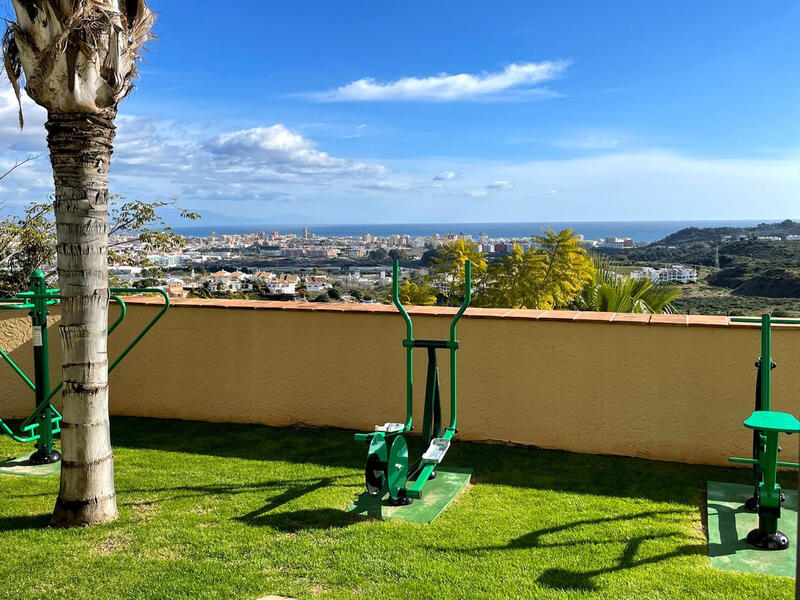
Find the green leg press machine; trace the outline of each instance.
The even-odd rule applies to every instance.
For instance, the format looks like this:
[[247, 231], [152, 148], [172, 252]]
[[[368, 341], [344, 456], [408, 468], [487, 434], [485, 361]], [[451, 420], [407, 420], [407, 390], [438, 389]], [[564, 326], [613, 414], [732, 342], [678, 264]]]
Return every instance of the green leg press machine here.
[[[465, 292], [463, 302], [450, 323], [450, 336], [448, 340], [414, 339], [411, 319], [399, 300], [399, 262], [394, 260], [392, 294], [395, 305], [405, 321], [407, 334], [402, 343], [406, 350], [406, 423], [388, 423], [376, 426], [373, 432], [355, 434], [355, 441], [369, 443], [365, 473], [366, 489], [370, 496], [381, 497], [388, 491], [390, 505], [409, 505], [416, 499], [422, 499], [423, 489], [428, 481], [436, 477], [435, 469], [444, 457], [457, 430], [457, 352], [459, 345], [456, 335], [456, 326], [471, 300], [471, 262], [465, 262]], [[416, 347], [427, 349], [428, 362], [422, 433], [423, 443], [427, 449], [409, 469], [408, 447], [402, 434], [413, 430], [413, 351]], [[448, 349], [450, 357], [450, 421], [443, 434], [437, 358], [437, 349]], [[387, 449], [387, 440], [392, 438], [391, 450]]]
[[[60, 303], [59, 289], [47, 289], [43, 272], [35, 271], [31, 276], [31, 290], [16, 294], [14, 298], [0, 299], [0, 309], [28, 310], [31, 319], [34, 361], [34, 378], [33, 382], [1, 347], [0, 355], [35, 394], [35, 408], [16, 433], [0, 418], [0, 432], [8, 435], [17, 442], [24, 443], [36, 442], [36, 450], [26, 461], [34, 466], [58, 462], [62, 456], [53, 447], [55, 437], [60, 431], [61, 415], [51, 403], [52, 398], [61, 390], [63, 382], [50, 389], [47, 319], [49, 306]], [[110, 288], [111, 299], [120, 306], [120, 314], [108, 330], [109, 336], [127, 315], [126, 305], [119, 294], [132, 293], [155, 293], [164, 297], [164, 304], [156, 315], [109, 366], [109, 374], [163, 315], [170, 306], [169, 296], [163, 290], [155, 288]]]
[[759, 319], [743, 317], [730, 319], [735, 322], [761, 323], [761, 356], [755, 364], [757, 368], [757, 379], [754, 411], [744, 422], [745, 427], [753, 430], [753, 458], [729, 458], [729, 462], [752, 464], [755, 482], [753, 496], [745, 503], [745, 507], [752, 512], [758, 512], [758, 527], [748, 534], [746, 540], [748, 544], [761, 549], [774, 550], [788, 549], [790, 542], [786, 535], [778, 529], [781, 507], [784, 498], [776, 476], [778, 467], [798, 468], [798, 464], [778, 460], [779, 446], [779, 435], [783, 433], [790, 434], [800, 432], [800, 421], [791, 414], [771, 411], [771, 372], [776, 366], [772, 359], [772, 324], [800, 324], [800, 320], [786, 319], [773, 319], [767, 313]]

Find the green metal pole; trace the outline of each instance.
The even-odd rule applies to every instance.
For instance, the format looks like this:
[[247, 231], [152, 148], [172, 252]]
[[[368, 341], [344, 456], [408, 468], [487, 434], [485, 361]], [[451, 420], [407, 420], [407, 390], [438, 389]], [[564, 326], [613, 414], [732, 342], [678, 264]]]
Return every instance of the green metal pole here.
[[769, 314], [763, 314], [761, 321], [761, 399], [762, 405], [761, 410], [767, 411], [771, 410], [771, 373], [772, 367], [771, 348], [772, 344], [771, 339], [771, 318]]
[[36, 444], [36, 450], [29, 460], [32, 464], [45, 464], [57, 462], [61, 457], [59, 453], [53, 449], [53, 422], [54, 414], [49, 402], [45, 402], [50, 395], [50, 382], [47, 327], [47, 291], [44, 274], [39, 270], [32, 272], [31, 279], [32, 300], [34, 307], [30, 313], [32, 321], [33, 335], [35, 390], [36, 407], [39, 407], [44, 401], [45, 405], [36, 417], [38, 424], [37, 431], [40, 436]]
[[399, 299], [399, 264], [398, 260], [394, 260], [393, 265], [392, 294], [393, 302], [402, 316], [406, 324], [407, 331], [406, 336], [407, 341], [406, 348], [406, 378], [407, 400], [407, 418], [405, 424], [405, 431], [409, 431], [412, 429], [413, 417], [413, 326], [410, 317]]
[[471, 301], [472, 286], [471, 267], [471, 261], [466, 261], [465, 266], [465, 295], [461, 307], [451, 321], [450, 330], [450, 394], [451, 398], [450, 407], [450, 420], [447, 439], [451, 439], [456, 432], [457, 426], [457, 337], [457, 324], [461, 317], [468, 307]]
[[[780, 508], [780, 487], [777, 483], [777, 471], [778, 441], [779, 431], [767, 431], [767, 449], [763, 457], [762, 468], [764, 479], [761, 485], [759, 519], [759, 529], [765, 534], [773, 534], [777, 532], [778, 518], [775, 510]], [[762, 507], [768, 507], [774, 511], [764, 511]]]

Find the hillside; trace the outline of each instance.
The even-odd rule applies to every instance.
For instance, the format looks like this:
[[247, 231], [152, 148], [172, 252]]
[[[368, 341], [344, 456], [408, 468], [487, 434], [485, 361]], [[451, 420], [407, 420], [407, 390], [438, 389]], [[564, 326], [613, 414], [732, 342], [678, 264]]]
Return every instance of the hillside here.
[[701, 275], [698, 285], [685, 286], [683, 297], [674, 304], [681, 312], [694, 312], [728, 314], [756, 313], [777, 311], [782, 314], [800, 314], [800, 241], [757, 239], [762, 236], [779, 236], [800, 235], [800, 223], [788, 220], [779, 223], [763, 224], [749, 228], [735, 228], [731, 227], [705, 228], [690, 227], [671, 234], [656, 242], [630, 250], [598, 249], [601, 253], [613, 256], [614, 262], [623, 265], [657, 265], [681, 264], [699, 267]]
[[788, 219], [778, 223], [763, 223], [751, 228], [733, 227], [701, 228], [691, 227], [680, 230], [655, 243], [655, 245], [662, 245], [666, 246], [686, 244], [695, 242], [718, 243], [726, 236], [736, 237], [742, 235], [750, 237], [800, 235], [800, 223]]

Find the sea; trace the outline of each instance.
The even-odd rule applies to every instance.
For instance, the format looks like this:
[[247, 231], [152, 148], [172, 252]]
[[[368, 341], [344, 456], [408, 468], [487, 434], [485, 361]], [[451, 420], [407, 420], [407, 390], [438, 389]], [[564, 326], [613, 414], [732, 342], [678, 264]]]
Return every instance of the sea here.
[[568, 221], [492, 223], [422, 223], [318, 225], [278, 225], [262, 224], [240, 225], [199, 225], [174, 228], [175, 232], [183, 235], [206, 237], [212, 232], [219, 234], [243, 234], [264, 231], [277, 231], [282, 234], [301, 234], [304, 227], [311, 234], [322, 237], [353, 237], [368, 233], [374, 236], [407, 235], [414, 237], [430, 237], [437, 233], [442, 235], [450, 233], [471, 235], [475, 240], [482, 233], [493, 239], [505, 238], [522, 239], [541, 232], [543, 228], [550, 227], [557, 231], [568, 228], [590, 240], [601, 239], [610, 236], [631, 238], [635, 242], [653, 242], [686, 227], [751, 227], [763, 222], [778, 222], [773, 219], [761, 220], [693, 220], [671, 221]]

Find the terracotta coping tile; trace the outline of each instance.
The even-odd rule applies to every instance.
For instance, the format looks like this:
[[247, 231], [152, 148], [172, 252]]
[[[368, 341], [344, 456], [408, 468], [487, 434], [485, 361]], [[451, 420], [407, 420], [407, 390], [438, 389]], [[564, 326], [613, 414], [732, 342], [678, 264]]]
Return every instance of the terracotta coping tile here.
[[[407, 312], [411, 315], [417, 314], [420, 315], [433, 315], [448, 314], [451, 307], [435, 306], [419, 306], [411, 305], [406, 307]], [[458, 310], [453, 307], [452, 314], [453, 314]]]
[[650, 325], [677, 325], [688, 326], [688, 315], [680, 314], [652, 314], [650, 320]]
[[646, 325], [650, 323], [651, 314], [631, 313], [614, 313], [611, 318], [611, 323], [645, 324]]
[[386, 313], [391, 313], [400, 314], [394, 305], [378, 304], [351, 304], [349, 311], [354, 312], [363, 312]]
[[507, 319], [520, 319], [537, 320], [547, 311], [536, 309], [513, 309], [505, 314], [502, 318]]
[[471, 307], [466, 310], [464, 314], [465, 317], [480, 318], [502, 318], [512, 311], [512, 309], [504, 308], [481, 308]]
[[294, 310], [305, 311], [314, 311], [318, 310], [321, 304], [328, 304], [326, 303], [306, 303], [284, 302], [284, 306], [280, 307], [280, 309], [290, 311]]
[[[684, 326], [759, 328], [761, 323], [747, 323], [733, 322], [731, 317], [716, 315], [654, 314], [617, 313], [584, 311], [513, 309], [472, 307], [465, 311], [465, 317], [484, 319], [516, 319], [573, 322], [616, 323]], [[173, 307], [201, 307], [235, 309], [330, 312], [398, 314], [394, 305], [349, 303], [305, 303], [286, 301], [229, 299], [178, 298], [170, 300]], [[453, 316], [459, 307], [429, 306], [407, 306], [409, 315]], [[161, 297], [147, 296], [124, 297], [126, 304], [133, 305], [159, 306], [164, 303]], [[788, 329], [800, 329], [799, 325], [787, 325], [781, 327]]]
[[579, 322], [600, 322], [611, 323], [615, 313], [609, 312], [587, 311], [580, 311], [575, 315], [574, 321]]
[[574, 321], [576, 316], [578, 315], [578, 311], [552, 310], [547, 311], [542, 312], [544, 313], [538, 319], [544, 321], [546, 320], [567, 321]]
[[688, 315], [688, 322], [689, 326], [699, 326], [722, 327], [729, 327], [729, 318], [725, 316], [715, 315]]
[[323, 312], [344, 312], [349, 310], [350, 303], [327, 303], [323, 302], [313, 303], [309, 302], [307, 303], [294, 303], [304, 306], [302, 307], [310, 306], [311, 310]]

